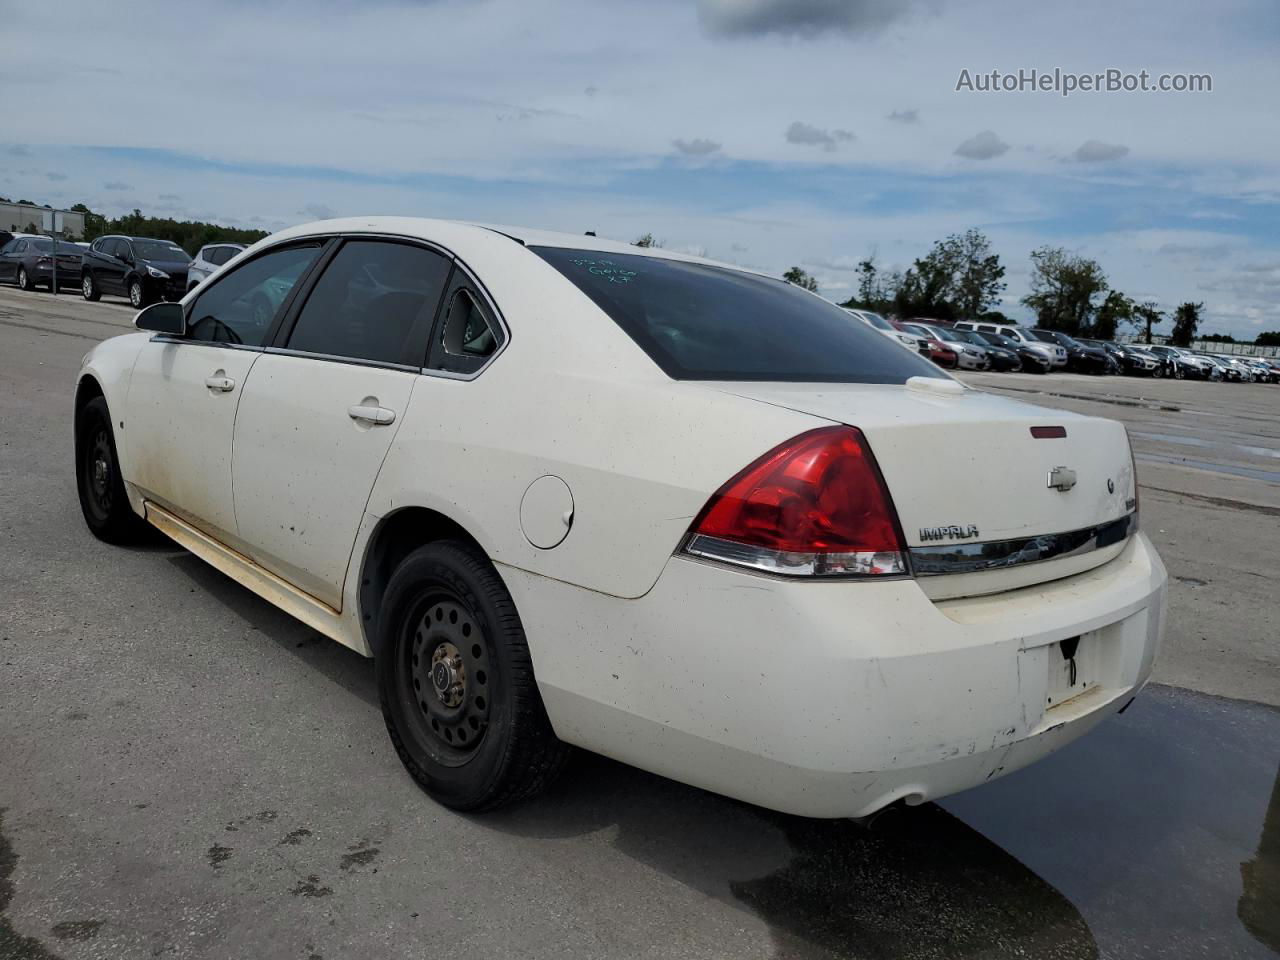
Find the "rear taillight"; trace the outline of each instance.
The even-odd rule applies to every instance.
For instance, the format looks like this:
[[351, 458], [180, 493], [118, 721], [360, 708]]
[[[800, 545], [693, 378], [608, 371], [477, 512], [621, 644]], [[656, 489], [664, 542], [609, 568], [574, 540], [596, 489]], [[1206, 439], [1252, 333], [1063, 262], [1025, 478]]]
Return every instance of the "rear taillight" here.
[[765, 454], [722, 487], [703, 508], [691, 528], [684, 549], [687, 554], [778, 574], [800, 576], [865, 576], [907, 574], [906, 549], [894, 507], [873, 456], [861, 432], [850, 426], [819, 428], [796, 437]]

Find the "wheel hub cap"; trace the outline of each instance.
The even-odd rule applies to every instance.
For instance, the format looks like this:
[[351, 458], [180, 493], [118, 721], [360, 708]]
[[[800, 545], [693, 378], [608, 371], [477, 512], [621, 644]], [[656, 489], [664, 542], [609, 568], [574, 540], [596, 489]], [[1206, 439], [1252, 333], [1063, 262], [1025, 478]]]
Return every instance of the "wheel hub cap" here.
[[455, 707], [461, 704], [465, 696], [465, 668], [458, 651], [452, 643], [444, 642], [437, 647], [432, 656], [432, 685], [437, 697], [445, 706]]

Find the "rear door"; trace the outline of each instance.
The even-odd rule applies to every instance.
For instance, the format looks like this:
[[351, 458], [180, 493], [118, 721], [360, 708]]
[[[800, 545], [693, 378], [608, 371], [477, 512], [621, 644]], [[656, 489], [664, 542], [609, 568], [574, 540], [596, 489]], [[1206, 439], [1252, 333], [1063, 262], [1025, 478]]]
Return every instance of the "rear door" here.
[[327, 605], [340, 610], [343, 584], [353, 543], [377, 474], [399, 428], [426, 357], [428, 339], [452, 266], [449, 258], [424, 246], [400, 241], [359, 238], [342, 242], [286, 321], [275, 345], [259, 359], [241, 402], [234, 435], [233, 485], [240, 536], [250, 557]]
[[15, 282], [17, 275], [17, 267], [22, 255], [25, 253], [28, 241], [21, 238], [11, 240], [0, 252], [0, 280], [7, 282]]
[[274, 329], [273, 318], [282, 314], [288, 294], [319, 256], [321, 244], [314, 242], [270, 251], [210, 284], [188, 309], [186, 337], [153, 336], [140, 352], [131, 379], [123, 428], [125, 475], [151, 499], [226, 543], [237, 546], [231, 467], [233, 427], [246, 383]]

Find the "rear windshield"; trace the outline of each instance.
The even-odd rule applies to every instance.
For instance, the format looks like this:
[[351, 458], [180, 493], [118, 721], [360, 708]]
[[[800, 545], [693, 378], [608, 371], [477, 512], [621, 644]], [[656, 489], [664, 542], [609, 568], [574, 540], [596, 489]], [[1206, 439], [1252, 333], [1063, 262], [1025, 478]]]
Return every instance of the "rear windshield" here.
[[685, 380], [743, 380], [800, 382], [901, 383], [912, 376], [945, 377], [931, 363], [881, 335], [840, 308], [788, 283], [724, 268], [646, 256], [546, 247], [529, 247], [589, 297], [638, 344], [670, 378]]

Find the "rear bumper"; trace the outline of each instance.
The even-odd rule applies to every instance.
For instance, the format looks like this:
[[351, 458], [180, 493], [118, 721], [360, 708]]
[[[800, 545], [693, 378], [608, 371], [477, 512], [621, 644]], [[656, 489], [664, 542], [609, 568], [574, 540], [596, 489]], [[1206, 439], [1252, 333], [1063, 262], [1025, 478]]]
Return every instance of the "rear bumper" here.
[[[920, 802], [975, 786], [1032, 762], [1080, 736], [1126, 704], [1147, 680], [1164, 629], [1166, 572], [1146, 537], [1139, 532], [1115, 559], [1094, 570], [1047, 584], [980, 598], [932, 603], [913, 580], [851, 583], [805, 583], [772, 579], [674, 557], [651, 592], [638, 600], [620, 600], [503, 566], [526, 629], [544, 703], [558, 735], [569, 742], [678, 780], [784, 812], [817, 817], [863, 816], [899, 799]], [[1096, 643], [1095, 684], [1087, 693], [1050, 708], [1050, 670], [1062, 664], [1058, 641], [1084, 635]]]

